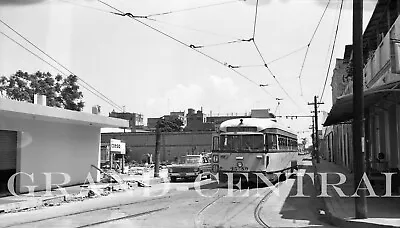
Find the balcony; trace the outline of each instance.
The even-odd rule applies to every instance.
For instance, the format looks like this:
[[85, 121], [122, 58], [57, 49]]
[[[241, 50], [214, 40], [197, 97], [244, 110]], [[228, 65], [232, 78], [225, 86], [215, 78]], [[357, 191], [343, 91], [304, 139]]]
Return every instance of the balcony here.
[[395, 22], [392, 26], [389, 31], [383, 38], [377, 49], [373, 53], [372, 51], [368, 61], [364, 67], [364, 84], [365, 88], [370, 88], [381, 85], [400, 80], [400, 17], [398, 17]]
[[[366, 89], [381, 85], [400, 80], [400, 17], [398, 17], [395, 22], [391, 27], [389, 31], [382, 39], [377, 49], [371, 52], [367, 62], [364, 67], [364, 89]], [[353, 84], [350, 79], [346, 87], [343, 95], [347, 94], [351, 94], [353, 91]]]

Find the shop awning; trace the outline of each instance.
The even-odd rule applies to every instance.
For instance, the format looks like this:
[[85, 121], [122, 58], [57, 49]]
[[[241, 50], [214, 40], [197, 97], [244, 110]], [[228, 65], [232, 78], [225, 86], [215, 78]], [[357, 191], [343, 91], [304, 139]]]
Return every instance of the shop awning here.
[[[333, 106], [326, 120], [323, 125], [328, 126], [337, 124], [345, 122], [353, 119], [353, 94], [349, 94], [337, 98], [336, 102]], [[367, 108], [377, 103], [383, 99], [390, 94], [395, 93], [400, 93], [400, 81], [390, 83], [374, 87], [370, 89], [364, 90], [364, 108]]]

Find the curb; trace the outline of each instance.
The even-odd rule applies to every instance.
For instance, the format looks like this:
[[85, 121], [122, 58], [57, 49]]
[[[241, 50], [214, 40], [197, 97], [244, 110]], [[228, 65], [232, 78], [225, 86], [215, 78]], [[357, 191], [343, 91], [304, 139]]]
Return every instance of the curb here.
[[11, 203], [7, 204], [1, 206], [0, 210], [0, 214], [14, 212], [18, 212], [20, 211], [29, 209], [39, 207], [43, 205], [43, 200], [41, 199], [35, 199], [37, 200], [32, 200], [20, 202]]
[[[47, 206], [53, 206], [58, 205], [62, 203], [71, 201], [79, 199], [82, 199], [82, 195], [79, 194], [75, 195], [61, 195], [48, 198], [38, 198], [34, 200], [25, 200], [20, 202], [16, 202], [2, 205], [0, 207], [0, 214], [21, 212], [22, 211], [40, 207]], [[160, 177], [156, 178], [152, 178], [145, 184], [154, 185], [167, 182], [164, 178]], [[129, 188], [128, 184], [117, 188], [115, 186], [111, 187], [117, 192], [122, 190], [123, 191]], [[138, 187], [137, 185], [134, 185], [134, 189]]]
[[[352, 221], [337, 217], [330, 211], [327, 205], [327, 203], [324, 197], [319, 197], [322, 202], [322, 210], [323, 210], [325, 214], [320, 214], [318, 218], [322, 221], [334, 226], [344, 228], [388, 228], [399, 227], [397, 226], [387, 225], [368, 223], [360, 221]], [[317, 168], [315, 164], [315, 160], [313, 158], [312, 162], [314, 171], [316, 195], [320, 195], [319, 194], [321, 190], [320, 188], [321, 184], [319, 175], [317, 175]]]

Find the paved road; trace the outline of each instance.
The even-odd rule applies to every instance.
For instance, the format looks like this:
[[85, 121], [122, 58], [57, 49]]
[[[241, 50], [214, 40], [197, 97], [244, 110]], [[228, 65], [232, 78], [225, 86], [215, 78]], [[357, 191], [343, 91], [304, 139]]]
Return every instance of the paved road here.
[[[126, 202], [119, 200], [127, 195], [119, 196], [118, 206], [111, 207], [109, 203], [105, 209], [102, 205], [89, 211], [85, 210], [70, 215], [57, 217], [34, 222], [26, 222], [11, 227], [169, 227], [174, 228], [185, 227], [331, 227], [317, 219], [318, 202], [313, 197], [292, 197], [297, 194], [297, 179], [293, 178], [280, 183], [275, 186], [262, 186], [258, 187], [250, 186], [248, 191], [227, 188], [219, 185], [215, 181], [207, 180], [202, 181], [199, 186], [194, 186], [193, 182], [164, 183], [142, 191], [140, 194], [147, 194], [139, 200], [131, 200], [126, 197]], [[312, 195], [313, 186], [309, 178], [304, 178], [303, 187], [304, 195]], [[36, 212], [24, 212], [24, 218], [32, 217]], [[54, 217], [56, 212], [60, 208], [53, 208]], [[300, 170], [301, 174], [306, 170]]]

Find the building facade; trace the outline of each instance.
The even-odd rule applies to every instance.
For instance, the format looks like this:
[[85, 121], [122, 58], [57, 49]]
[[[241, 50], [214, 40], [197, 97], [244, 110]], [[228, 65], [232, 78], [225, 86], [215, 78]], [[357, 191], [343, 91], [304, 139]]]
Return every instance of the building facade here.
[[[20, 193], [28, 192], [33, 185], [35, 191], [45, 190], [49, 188], [54, 188], [58, 185], [65, 186], [81, 184], [85, 182], [89, 174], [95, 182], [100, 180], [100, 173], [91, 165], [100, 166], [100, 128], [105, 127], [128, 127], [128, 121], [53, 107], [48, 107], [44, 104], [35, 104], [0, 98], [0, 196], [10, 194], [8, 190]], [[7, 183], [13, 176], [15, 185], [11, 190], [7, 188]]]
[[[400, 2], [393, 0], [379, 0], [371, 18], [363, 35], [364, 49], [363, 47], [364, 60], [364, 108], [365, 120], [364, 124], [365, 132], [365, 152], [368, 172], [394, 171], [400, 169], [400, 108], [398, 100], [400, 99], [400, 10]], [[353, 84], [351, 78], [351, 72], [344, 76], [345, 89], [342, 92], [342, 87], [333, 82], [341, 79], [334, 71], [332, 82], [332, 97], [334, 100], [334, 104], [324, 125], [330, 126], [331, 130], [326, 130], [324, 137], [324, 143], [328, 146], [332, 146], [332, 152], [331, 160], [351, 170], [353, 162], [352, 133], [352, 91]]]
[[[162, 132], [160, 142], [160, 160], [166, 162], [175, 162], [184, 155], [191, 154], [200, 154], [204, 152], [210, 152], [212, 144], [212, 136], [213, 132], [207, 131], [209, 132]], [[101, 142], [105, 143], [109, 142], [111, 138], [122, 140], [126, 143], [126, 148], [127, 156], [131, 162], [132, 161], [140, 162], [145, 155], [155, 153], [155, 143], [156, 139], [155, 132], [150, 132], [146, 133], [105, 133], [101, 135]]]
[[109, 117], [122, 119], [130, 121], [129, 122], [129, 127], [124, 129], [128, 129], [128, 128], [133, 132], [135, 132], [137, 128], [138, 129], [143, 129], [144, 123], [143, 115], [138, 113], [132, 113], [124, 112], [118, 113], [120, 112], [111, 111], [113, 112], [109, 113]]

